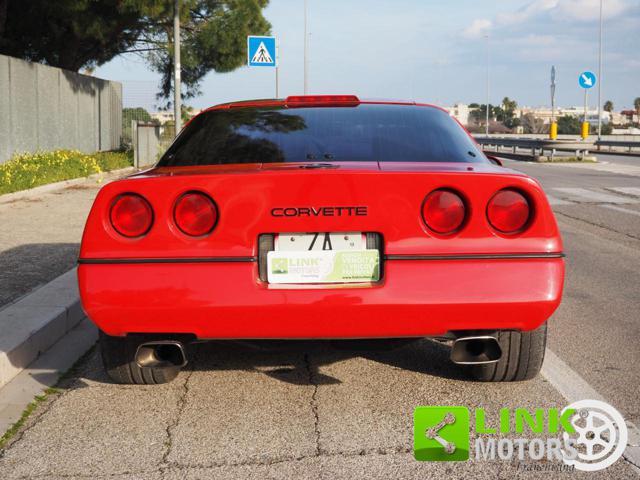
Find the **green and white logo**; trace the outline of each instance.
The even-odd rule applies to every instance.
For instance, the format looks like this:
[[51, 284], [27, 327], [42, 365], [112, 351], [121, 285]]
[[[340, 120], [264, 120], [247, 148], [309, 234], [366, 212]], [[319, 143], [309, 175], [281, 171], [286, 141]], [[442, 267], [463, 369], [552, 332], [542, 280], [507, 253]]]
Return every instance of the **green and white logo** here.
[[422, 406], [416, 408], [414, 412], [414, 457], [420, 461], [465, 461], [469, 459], [470, 437], [470, 428], [469, 411], [466, 407], [456, 406], [452, 407], [444, 406]]
[[272, 273], [277, 274], [287, 274], [288, 272], [288, 258], [275, 258], [273, 259], [272, 268]]

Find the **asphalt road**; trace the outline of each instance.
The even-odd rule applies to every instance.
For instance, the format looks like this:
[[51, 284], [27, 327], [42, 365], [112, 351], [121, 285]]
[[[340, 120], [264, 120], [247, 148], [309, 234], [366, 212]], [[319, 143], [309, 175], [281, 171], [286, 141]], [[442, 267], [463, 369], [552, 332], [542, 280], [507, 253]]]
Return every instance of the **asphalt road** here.
[[623, 459], [599, 474], [524, 472], [521, 464], [498, 461], [450, 463], [416, 462], [412, 456], [413, 428], [412, 412], [417, 405], [460, 405], [485, 408], [494, 419], [502, 407], [564, 407], [567, 403], [561, 383], [579, 377], [618, 409], [630, 421], [640, 425], [640, 380], [638, 339], [640, 335], [640, 171], [629, 158], [609, 156], [600, 165], [543, 165], [504, 161], [509, 166], [539, 178], [550, 197], [564, 237], [568, 270], [563, 304], [550, 321], [549, 347], [555, 358], [545, 364], [546, 373], [529, 382], [510, 384], [484, 384], [465, 381], [463, 369], [448, 363], [447, 348], [427, 341], [389, 352], [337, 350], [322, 342], [300, 342], [272, 350], [260, 350], [237, 344], [218, 342], [194, 346], [194, 361], [169, 385], [149, 387], [111, 385], [102, 371], [96, 351], [81, 362], [59, 389], [44, 402], [0, 455], [0, 478], [332, 478], [559, 478], [639, 478], [640, 470]]
[[0, 204], [0, 284], [0, 307], [15, 300], [67, 271], [76, 265], [80, 242], [86, 219], [94, 199], [103, 183], [117, 177], [116, 173], [106, 173], [100, 177], [100, 184], [95, 178], [63, 189], [41, 194], [28, 198]]

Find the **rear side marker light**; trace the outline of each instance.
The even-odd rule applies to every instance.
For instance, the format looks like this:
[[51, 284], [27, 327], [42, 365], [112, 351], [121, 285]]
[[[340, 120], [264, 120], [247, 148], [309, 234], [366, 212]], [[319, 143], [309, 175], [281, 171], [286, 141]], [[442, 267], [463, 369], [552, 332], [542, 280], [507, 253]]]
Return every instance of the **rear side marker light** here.
[[464, 202], [460, 196], [454, 192], [449, 190], [442, 189], [431, 192], [423, 201], [422, 211], [423, 220], [430, 229], [437, 233], [445, 235], [454, 233], [462, 227], [466, 216], [466, 210]]
[[200, 192], [188, 192], [181, 196], [177, 201], [174, 210], [174, 220], [176, 225], [184, 234], [195, 237], [203, 236], [212, 232], [216, 225], [218, 218], [218, 211], [216, 205], [210, 197]]
[[522, 231], [526, 226], [529, 220], [531, 213], [529, 202], [525, 196], [516, 190], [506, 189], [498, 192], [492, 197], [488, 204], [487, 211], [487, 218], [492, 227], [501, 233], [512, 234]]
[[153, 223], [153, 211], [149, 202], [141, 196], [136, 194], [126, 193], [116, 198], [110, 210], [110, 222], [114, 229], [121, 235], [130, 238], [140, 237], [146, 234], [150, 229]]

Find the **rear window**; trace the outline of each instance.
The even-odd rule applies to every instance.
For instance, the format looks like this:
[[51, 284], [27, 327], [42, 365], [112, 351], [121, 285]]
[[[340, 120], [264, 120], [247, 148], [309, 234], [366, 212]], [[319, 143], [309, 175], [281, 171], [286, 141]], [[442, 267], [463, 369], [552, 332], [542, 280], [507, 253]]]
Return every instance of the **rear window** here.
[[184, 130], [160, 160], [158, 166], [184, 166], [252, 163], [352, 161], [403, 162], [487, 162], [480, 150], [463, 129], [444, 111], [430, 107], [390, 105], [361, 104], [355, 107], [288, 108], [284, 107], [240, 108], [212, 110], [196, 117]]

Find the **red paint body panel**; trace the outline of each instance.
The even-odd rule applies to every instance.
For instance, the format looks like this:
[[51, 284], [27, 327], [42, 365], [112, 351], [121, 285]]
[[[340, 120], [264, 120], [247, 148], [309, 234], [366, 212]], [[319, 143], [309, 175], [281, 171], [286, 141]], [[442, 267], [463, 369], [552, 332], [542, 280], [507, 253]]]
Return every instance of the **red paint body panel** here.
[[111, 335], [122, 335], [129, 332], [193, 333], [200, 338], [337, 338], [418, 337], [443, 334], [450, 330], [483, 329], [534, 329], [546, 320], [558, 306], [562, 291], [564, 264], [562, 259], [523, 259], [517, 260], [386, 261], [383, 284], [365, 288], [272, 289], [258, 280], [256, 263], [95, 265], [79, 265], [79, 279], [83, 305], [90, 317], [102, 330]]
[[[521, 174], [489, 165], [449, 164], [409, 165], [405, 164], [373, 166], [354, 164], [328, 170], [305, 170], [294, 164], [260, 167], [244, 166], [236, 170], [226, 167], [182, 167], [159, 169], [106, 185], [96, 199], [87, 223], [80, 253], [80, 258], [137, 258], [241, 256], [255, 256], [258, 234], [285, 232], [365, 231], [382, 233], [386, 254], [452, 254], [562, 252], [562, 246], [555, 220], [541, 187], [536, 181]], [[508, 187], [522, 189], [530, 198], [534, 207], [534, 222], [524, 233], [507, 237], [492, 230], [486, 221], [485, 207], [497, 190]], [[421, 218], [421, 204], [428, 193], [439, 188], [451, 188], [461, 193], [467, 202], [470, 212], [466, 226], [454, 236], [442, 237], [428, 231]], [[194, 239], [183, 235], [173, 223], [170, 213], [177, 198], [188, 190], [202, 191], [215, 200], [219, 209], [219, 222], [213, 233], [206, 238]], [[108, 211], [114, 198], [125, 192], [135, 192], [144, 196], [153, 206], [156, 219], [151, 231], [141, 239], [122, 239], [109, 224]], [[367, 205], [368, 216], [298, 217], [273, 217], [270, 210], [275, 207]], [[167, 170], [184, 170], [173, 174]]]
[[[357, 338], [441, 335], [451, 330], [502, 329], [532, 330], [547, 320], [560, 303], [564, 277], [563, 258], [473, 259], [424, 260], [385, 259], [381, 283], [365, 286], [274, 288], [259, 280], [257, 262], [259, 234], [293, 232], [378, 232], [383, 238], [383, 253], [388, 256], [417, 255], [455, 256], [485, 254], [509, 255], [562, 253], [562, 243], [555, 219], [540, 184], [523, 174], [487, 163], [332, 162], [336, 169], [303, 169], [296, 163], [229, 165], [155, 168], [106, 185], [97, 196], [86, 224], [80, 252], [81, 261], [124, 261], [237, 257], [245, 262], [80, 264], [78, 272], [82, 304], [89, 317], [104, 331], [112, 336], [136, 332], [163, 333], [191, 333], [200, 338]], [[447, 237], [429, 231], [421, 217], [421, 204], [428, 193], [440, 188], [454, 189], [464, 199], [468, 214], [461, 230]], [[219, 218], [213, 233], [201, 238], [188, 237], [177, 228], [171, 215], [177, 198], [189, 190], [203, 191], [217, 203]], [[504, 235], [490, 228], [486, 216], [487, 203], [498, 190], [511, 187], [525, 194], [532, 206], [533, 215], [526, 229], [514, 235]], [[109, 223], [109, 210], [115, 198], [129, 191], [146, 197], [154, 211], [154, 224], [147, 234], [138, 239], [122, 238]], [[273, 207], [367, 206], [367, 216], [315, 216], [273, 217]], [[255, 105], [282, 105], [281, 100], [222, 105], [214, 108], [238, 108]]]

